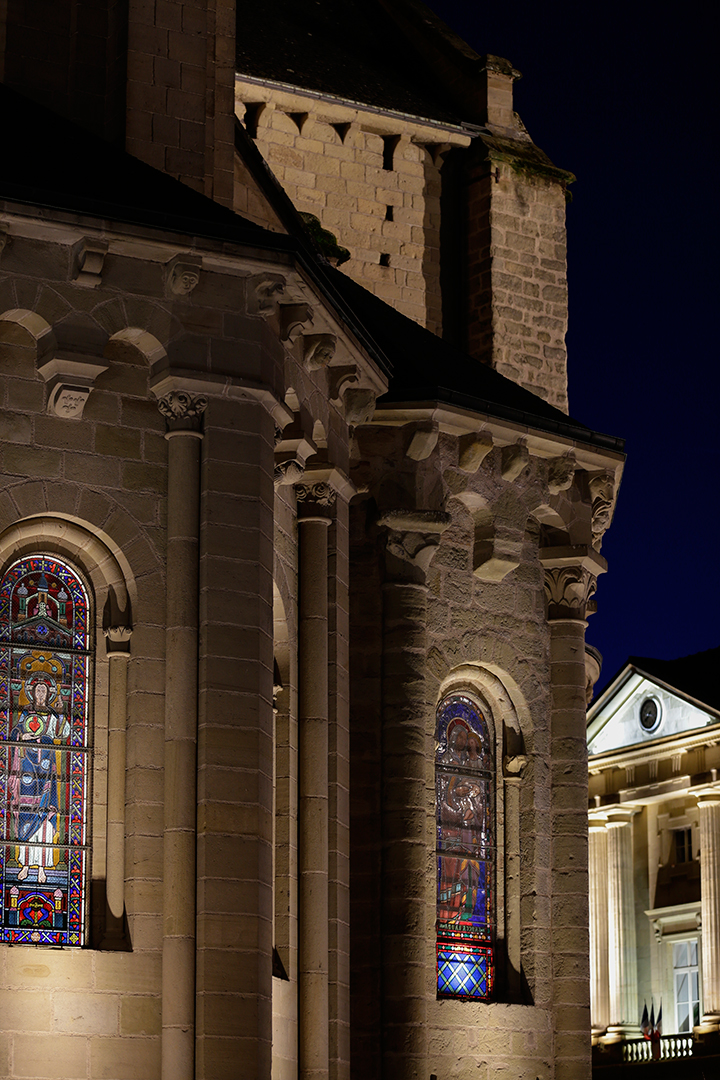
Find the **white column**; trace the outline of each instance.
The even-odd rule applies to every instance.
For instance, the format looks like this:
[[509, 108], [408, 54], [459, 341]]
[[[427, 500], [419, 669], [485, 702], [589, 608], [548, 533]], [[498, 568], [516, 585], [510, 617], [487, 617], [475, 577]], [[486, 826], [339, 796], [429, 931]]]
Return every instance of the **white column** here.
[[633, 838], [632, 825], [633, 809], [614, 811], [608, 814], [607, 830], [608, 834], [608, 920], [610, 1023], [608, 1027], [608, 1040], [635, 1038], [640, 1036], [635, 912], [633, 870]]
[[700, 818], [700, 847], [702, 922], [703, 1011], [701, 1029], [707, 1031], [720, 1031], [720, 791], [714, 791], [698, 796]]
[[589, 861], [590, 971], [591, 1028], [594, 1038], [606, 1030], [610, 1019], [608, 956], [608, 842], [605, 818], [591, 818], [589, 822]]

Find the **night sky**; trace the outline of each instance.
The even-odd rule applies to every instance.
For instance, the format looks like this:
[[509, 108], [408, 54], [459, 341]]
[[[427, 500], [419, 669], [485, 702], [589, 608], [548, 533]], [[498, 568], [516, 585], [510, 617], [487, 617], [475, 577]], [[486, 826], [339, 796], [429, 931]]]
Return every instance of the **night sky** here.
[[478, 51], [507, 57], [524, 75], [515, 87], [515, 106], [533, 138], [555, 164], [576, 174], [568, 216], [570, 327], [568, 335], [570, 414], [591, 428], [626, 438], [627, 461], [614, 519], [602, 549], [610, 570], [598, 580], [598, 611], [588, 622], [587, 640], [602, 651], [604, 662], [598, 692], [632, 655], [671, 659], [719, 645], [720, 559], [720, 459], [716, 420], [720, 405], [716, 325], [720, 311], [720, 244], [717, 61], [719, 19], [714, 5], [694, 0], [665, 9], [635, 0], [597, 4], [531, 0], [489, 4], [459, 0], [425, 0], [436, 13]]

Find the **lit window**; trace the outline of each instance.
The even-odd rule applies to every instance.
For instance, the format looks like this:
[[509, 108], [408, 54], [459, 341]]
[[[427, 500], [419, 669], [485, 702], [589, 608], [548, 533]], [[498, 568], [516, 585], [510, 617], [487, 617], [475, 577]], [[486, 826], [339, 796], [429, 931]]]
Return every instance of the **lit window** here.
[[79, 946], [85, 944], [86, 908], [89, 748], [90, 624], [88, 595], [78, 573], [50, 555], [32, 555], [13, 564], [0, 583], [0, 728], [1, 732], [0, 805], [3, 817], [0, 850], [2, 897], [0, 940], [7, 942]]
[[494, 862], [492, 800], [493, 782], [493, 758], [487, 723], [478, 707], [468, 696], [454, 694], [445, 698], [438, 707], [436, 737], [437, 926], [437, 992], [440, 997], [487, 999], [492, 996], [494, 977], [493, 929]]
[[678, 1033], [690, 1032], [700, 1021], [698, 945], [696, 940], [673, 943], [673, 961], [675, 994], [676, 1026]]
[[675, 860], [676, 864], [686, 863], [692, 861], [692, 830], [688, 828], [674, 831], [675, 849]]

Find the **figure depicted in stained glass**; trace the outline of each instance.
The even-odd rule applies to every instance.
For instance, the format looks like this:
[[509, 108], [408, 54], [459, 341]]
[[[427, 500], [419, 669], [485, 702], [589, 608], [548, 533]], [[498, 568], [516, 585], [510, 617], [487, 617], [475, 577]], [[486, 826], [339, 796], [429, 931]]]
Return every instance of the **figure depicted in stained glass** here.
[[[13, 838], [20, 842], [16, 850], [16, 857], [21, 867], [16, 878], [23, 882], [28, 876], [30, 868], [37, 869], [37, 881], [42, 884], [48, 881], [45, 868], [54, 866], [56, 853], [51, 845], [59, 841], [66, 843], [66, 836], [58, 836], [58, 775], [56, 745], [67, 742], [70, 731], [69, 723], [52, 708], [51, 701], [58, 699], [50, 672], [36, 670], [24, 684], [27, 703], [10, 735], [11, 757], [8, 781], [8, 807], [11, 817]], [[51, 667], [60, 667], [59, 661], [53, 657], [46, 663]]]
[[475, 703], [463, 695], [453, 695], [442, 702], [438, 709], [436, 764], [437, 869], [438, 991], [444, 996], [486, 997], [490, 995], [493, 974], [492, 955], [491, 887], [492, 881], [492, 808], [491, 803], [492, 759], [486, 722]]
[[0, 809], [3, 823], [0, 847], [2, 914], [0, 941], [76, 945], [84, 944], [87, 868], [87, 797], [89, 766], [88, 730], [90, 654], [88, 596], [76, 571], [49, 555], [33, 555], [14, 563], [0, 582]]

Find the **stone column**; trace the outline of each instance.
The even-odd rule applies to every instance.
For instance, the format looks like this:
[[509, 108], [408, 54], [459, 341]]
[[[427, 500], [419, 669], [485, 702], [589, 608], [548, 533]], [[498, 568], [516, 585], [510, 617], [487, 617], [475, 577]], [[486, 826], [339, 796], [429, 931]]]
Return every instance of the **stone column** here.
[[713, 790], [698, 796], [700, 823], [700, 845], [702, 936], [703, 1013], [700, 1027], [703, 1033], [720, 1031], [720, 790]]
[[125, 794], [127, 695], [127, 664], [130, 656], [129, 643], [132, 630], [130, 626], [111, 626], [105, 632], [109, 667], [108, 708], [108, 809], [106, 875], [106, 895], [109, 914], [105, 945], [109, 937], [121, 937], [124, 912], [125, 856]]
[[327, 533], [335, 492], [326, 482], [313, 483], [309, 476], [307, 483], [296, 485], [298, 513], [299, 553], [298, 677], [299, 681], [299, 812], [298, 833], [299, 915], [298, 965], [299, 1027], [299, 1073], [301, 1080], [327, 1080], [329, 1065], [328, 927], [329, 915], [328, 892], [328, 626]]
[[196, 903], [196, 765], [198, 705], [198, 557], [201, 417], [208, 400], [176, 389], [159, 400], [159, 408], [168, 420], [168, 489], [165, 726], [163, 886], [162, 1057], [162, 1080], [195, 1080], [195, 925]]
[[589, 822], [589, 909], [590, 931], [590, 987], [591, 1025], [593, 1040], [607, 1029], [610, 1016], [608, 954], [608, 837], [605, 817], [591, 816]]
[[556, 1080], [589, 1080], [591, 1072], [590, 1049], [589, 952], [588, 927], [588, 786], [586, 724], [585, 621], [588, 603], [595, 590], [596, 577], [605, 567], [604, 560], [591, 548], [542, 549], [550, 637], [551, 724], [550, 729], [551, 787], [551, 927], [548, 958], [553, 964], [552, 999]]
[[383, 1029], [383, 1076], [388, 1080], [427, 1080], [427, 1001], [435, 992], [435, 972], [426, 967], [428, 926], [434, 922], [428, 918], [428, 905], [434, 905], [434, 879], [428, 879], [428, 811], [433, 797], [428, 790], [428, 767], [432, 760], [432, 720], [425, 679], [427, 644], [427, 602], [426, 573], [440, 534], [450, 520], [446, 514], [401, 511], [384, 515], [379, 524], [387, 528], [383, 614], [382, 832], [383, 846], [382, 899]]
[[200, 612], [197, 823], [197, 964], [196, 1080], [270, 1080], [272, 1064], [273, 800], [273, 573], [275, 401], [268, 396], [257, 401], [248, 389], [242, 398], [211, 397], [204, 423], [200, 543]]
[[608, 868], [607, 882], [608, 894], [608, 968], [610, 1013], [606, 1039], [610, 1041], [640, 1037], [635, 912], [633, 875], [633, 840], [632, 825], [633, 809], [614, 811], [608, 814], [607, 828]]

